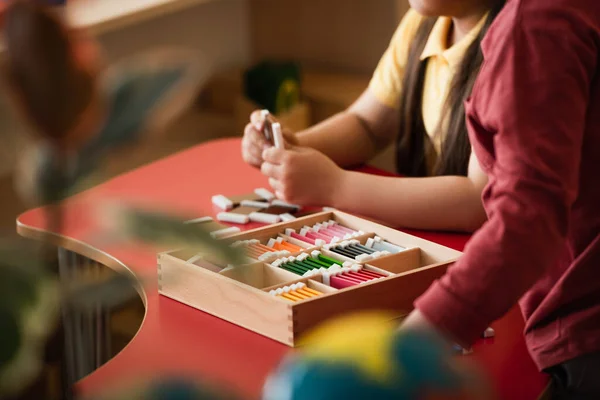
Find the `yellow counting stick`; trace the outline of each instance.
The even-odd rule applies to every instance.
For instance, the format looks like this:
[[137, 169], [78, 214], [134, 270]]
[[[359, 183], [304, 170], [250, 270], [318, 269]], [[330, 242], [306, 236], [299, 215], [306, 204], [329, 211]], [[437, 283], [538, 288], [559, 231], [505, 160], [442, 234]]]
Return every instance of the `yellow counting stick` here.
[[306, 284], [302, 283], [298, 283], [275, 290], [270, 291], [271, 295], [286, 299], [292, 301], [296, 301], [308, 299], [319, 296], [323, 293], [306, 287]]

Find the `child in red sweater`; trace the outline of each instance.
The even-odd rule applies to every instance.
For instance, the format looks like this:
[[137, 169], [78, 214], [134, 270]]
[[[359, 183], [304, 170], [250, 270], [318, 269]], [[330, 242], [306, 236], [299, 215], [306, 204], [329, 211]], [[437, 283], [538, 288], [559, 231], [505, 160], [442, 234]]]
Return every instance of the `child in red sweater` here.
[[416, 309], [403, 326], [435, 329], [451, 340], [469, 347], [490, 322], [501, 317], [519, 300], [526, 321], [525, 338], [531, 354], [538, 367], [553, 376], [554, 398], [600, 399], [600, 124], [600, 80], [596, 78], [599, 69], [600, 27], [600, 3], [596, 0], [511, 0], [505, 7], [492, 26], [482, 44], [485, 61], [466, 109], [470, 139], [479, 162], [490, 180], [482, 196], [489, 219], [470, 241], [462, 258], [415, 303]]

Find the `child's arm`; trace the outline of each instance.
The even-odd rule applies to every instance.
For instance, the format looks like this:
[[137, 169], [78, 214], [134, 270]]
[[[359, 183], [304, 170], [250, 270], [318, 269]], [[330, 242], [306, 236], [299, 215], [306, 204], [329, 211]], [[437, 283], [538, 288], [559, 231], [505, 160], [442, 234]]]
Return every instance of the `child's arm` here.
[[487, 177], [481, 170], [475, 156], [471, 157], [468, 177], [450, 176], [426, 178], [409, 178], [383, 177], [343, 170], [337, 166], [323, 154], [312, 149], [298, 148], [290, 150], [268, 149], [264, 154], [265, 162], [262, 167], [262, 172], [270, 178], [270, 183], [279, 197], [296, 204], [307, 205], [326, 205], [383, 221], [390, 225], [421, 229], [437, 229], [463, 231], [472, 231], [480, 227], [486, 218], [481, 201], [481, 193], [487, 181]]
[[474, 154], [470, 158], [468, 177], [460, 176], [445, 176], [422, 178], [401, 178], [376, 176], [352, 171], [345, 171], [344, 176], [338, 185], [331, 203], [333, 207], [362, 215], [383, 221], [390, 225], [418, 229], [474, 232], [487, 220], [481, 199], [481, 194], [487, 182], [487, 177], [482, 171]]
[[313, 148], [325, 154], [341, 167], [349, 167], [365, 163], [391, 142], [398, 128], [398, 111], [379, 102], [368, 88], [349, 109], [326, 120], [310, 128], [296, 134], [296, 141], [298, 145]]

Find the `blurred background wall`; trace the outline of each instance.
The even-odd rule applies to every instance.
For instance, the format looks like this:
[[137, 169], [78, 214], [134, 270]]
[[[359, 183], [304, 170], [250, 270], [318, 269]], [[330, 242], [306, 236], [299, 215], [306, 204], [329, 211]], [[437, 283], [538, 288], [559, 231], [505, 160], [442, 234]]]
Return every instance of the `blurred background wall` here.
[[[303, 96], [311, 108], [309, 123], [315, 123], [347, 107], [365, 88], [372, 72], [386, 47], [401, 17], [407, 9], [407, 0], [164, 0], [163, 3], [183, 4], [161, 13], [143, 18], [126, 18], [117, 25], [103, 29], [99, 38], [110, 60], [116, 61], [137, 51], [172, 45], [192, 47], [202, 52], [214, 64], [215, 73], [199, 98], [198, 104], [181, 118], [169, 129], [161, 143], [140, 149], [125, 160], [118, 160], [109, 172], [108, 177], [210, 139], [242, 135], [239, 126], [247, 115], [236, 115], [236, 100], [241, 94], [241, 71], [256, 62], [266, 59], [290, 59], [299, 62], [304, 71]], [[3, 139], [0, 148], [0, 229], [13, 233], [17, 214], [25, 210], [25, 206], [14, 193], [12, 173], [20, 150], [25, 144], [22, 139], [24, 128], [14, 117], [1, 93], [0, 98], [0, 131]], [[114, 8], [117, 14], [122, 0], [71, 0], [90, 13], [101, 2]], [[144, 2], [157, 0], [126, 0], [143, 6]]]

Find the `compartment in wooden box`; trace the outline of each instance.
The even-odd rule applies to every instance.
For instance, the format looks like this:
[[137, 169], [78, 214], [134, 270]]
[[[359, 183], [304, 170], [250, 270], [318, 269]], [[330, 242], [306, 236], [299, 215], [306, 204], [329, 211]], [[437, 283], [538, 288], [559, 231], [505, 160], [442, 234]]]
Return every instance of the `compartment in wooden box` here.
[[[358, 236], [366, 234], [358, 227], [341, 223], [334, 212], [323, 212], [304, 217], [299, 218], [293, 221], [279, 223], [268, 226], [247, 231], [233, 236], [236, 240], [245, 240], [259, 237], [263, 238], [280, 236], [293, 239], [292, 243], [306, 247], [309, 249], [319, 247], [330, 242], [335, 237], [338, 239], [343, 239], [345, 235], [353, 235]], [[331, 221], [335, 222], [334, 226], [325, 226], [321, 227], [322, 231], [318, 232], [312, 231], [316, 224], [324, 224]], [[303, 236], [301, 234], [305, 228], [309, 228]]]
[[262, 235], [249, 239], [237, 240], [233, 245], [245, 250], [248, 258], [256, 261], [267, 262], [271, 262], [278, 258], [297, 255], [311, 248], [311, 246], [295, 240], [283, 235]]
[[261, 289], [268, 288], [277, 285], [292, 283], [298, 280], [298, 276], [285, 270], [279, 268], [275, 268], [265, 263], [256, 263], [223, 270], [220, 275], [252, 287], [254, 288]]
[[319, 273], [319, 270], [330, 268], [333, 264], [342, 267], [343, 263], [342, 261], [327, 256], [322, 254], [321, 250], [314, 250], [311, 252], [305, 252], [296, 256], [282, 258], [273, 261], [270, 265], [276, 268], [283, 269], [300, 277], [311, 276]]
[[351, 267], [333, 268], [329, 270], [321, 273], [318, 278], [324, 285], [332, 287], [335, 289], [342, 290], [355, 287], [361, 285], [378, 282], [391, 276], [390, 272], [368, 265], [359, 265], [355, 264]]
[[277, 285], [263, 290], [270, 295], [291, 303], [298, 303], [304, 301], [321, 297], [330, 293], [334, 293], [338, 290], [313, 279], [304, 278], [292, 284], [284, 285]]
[[227, 266], [215, 261], [209, 255], [203, 254], [193, 250], [189, 249], [185, 249], [183, 250], [175, 251], [170, 253], [171, 256], [190, 264], [194, 265], [198, 267], [203, 268], [212, 272], [219, 272], [226, 268]]
[[[229, 277], [231, 270], [223, 273], [215, 273], [198, 268], [166, 253], [158, 256], [159, 268], [159, 294], [180, 302], [285, 344], [293, 346], [293, 338], [291, 334], [292, 312], [289, 303], [272, 297], [267, 293], [248, 284], [253, 283], [258, 286], [262, 285], [259, 280], [243, 283]], [[271, 274], [269, 268], [262, 270], [263, 264], [255, 264], [249, 269], [262, 274], [263, 283], [268, 284], [284, 278], [278, 273]], [[244, 272], [236, 270], [237, 275]]]

